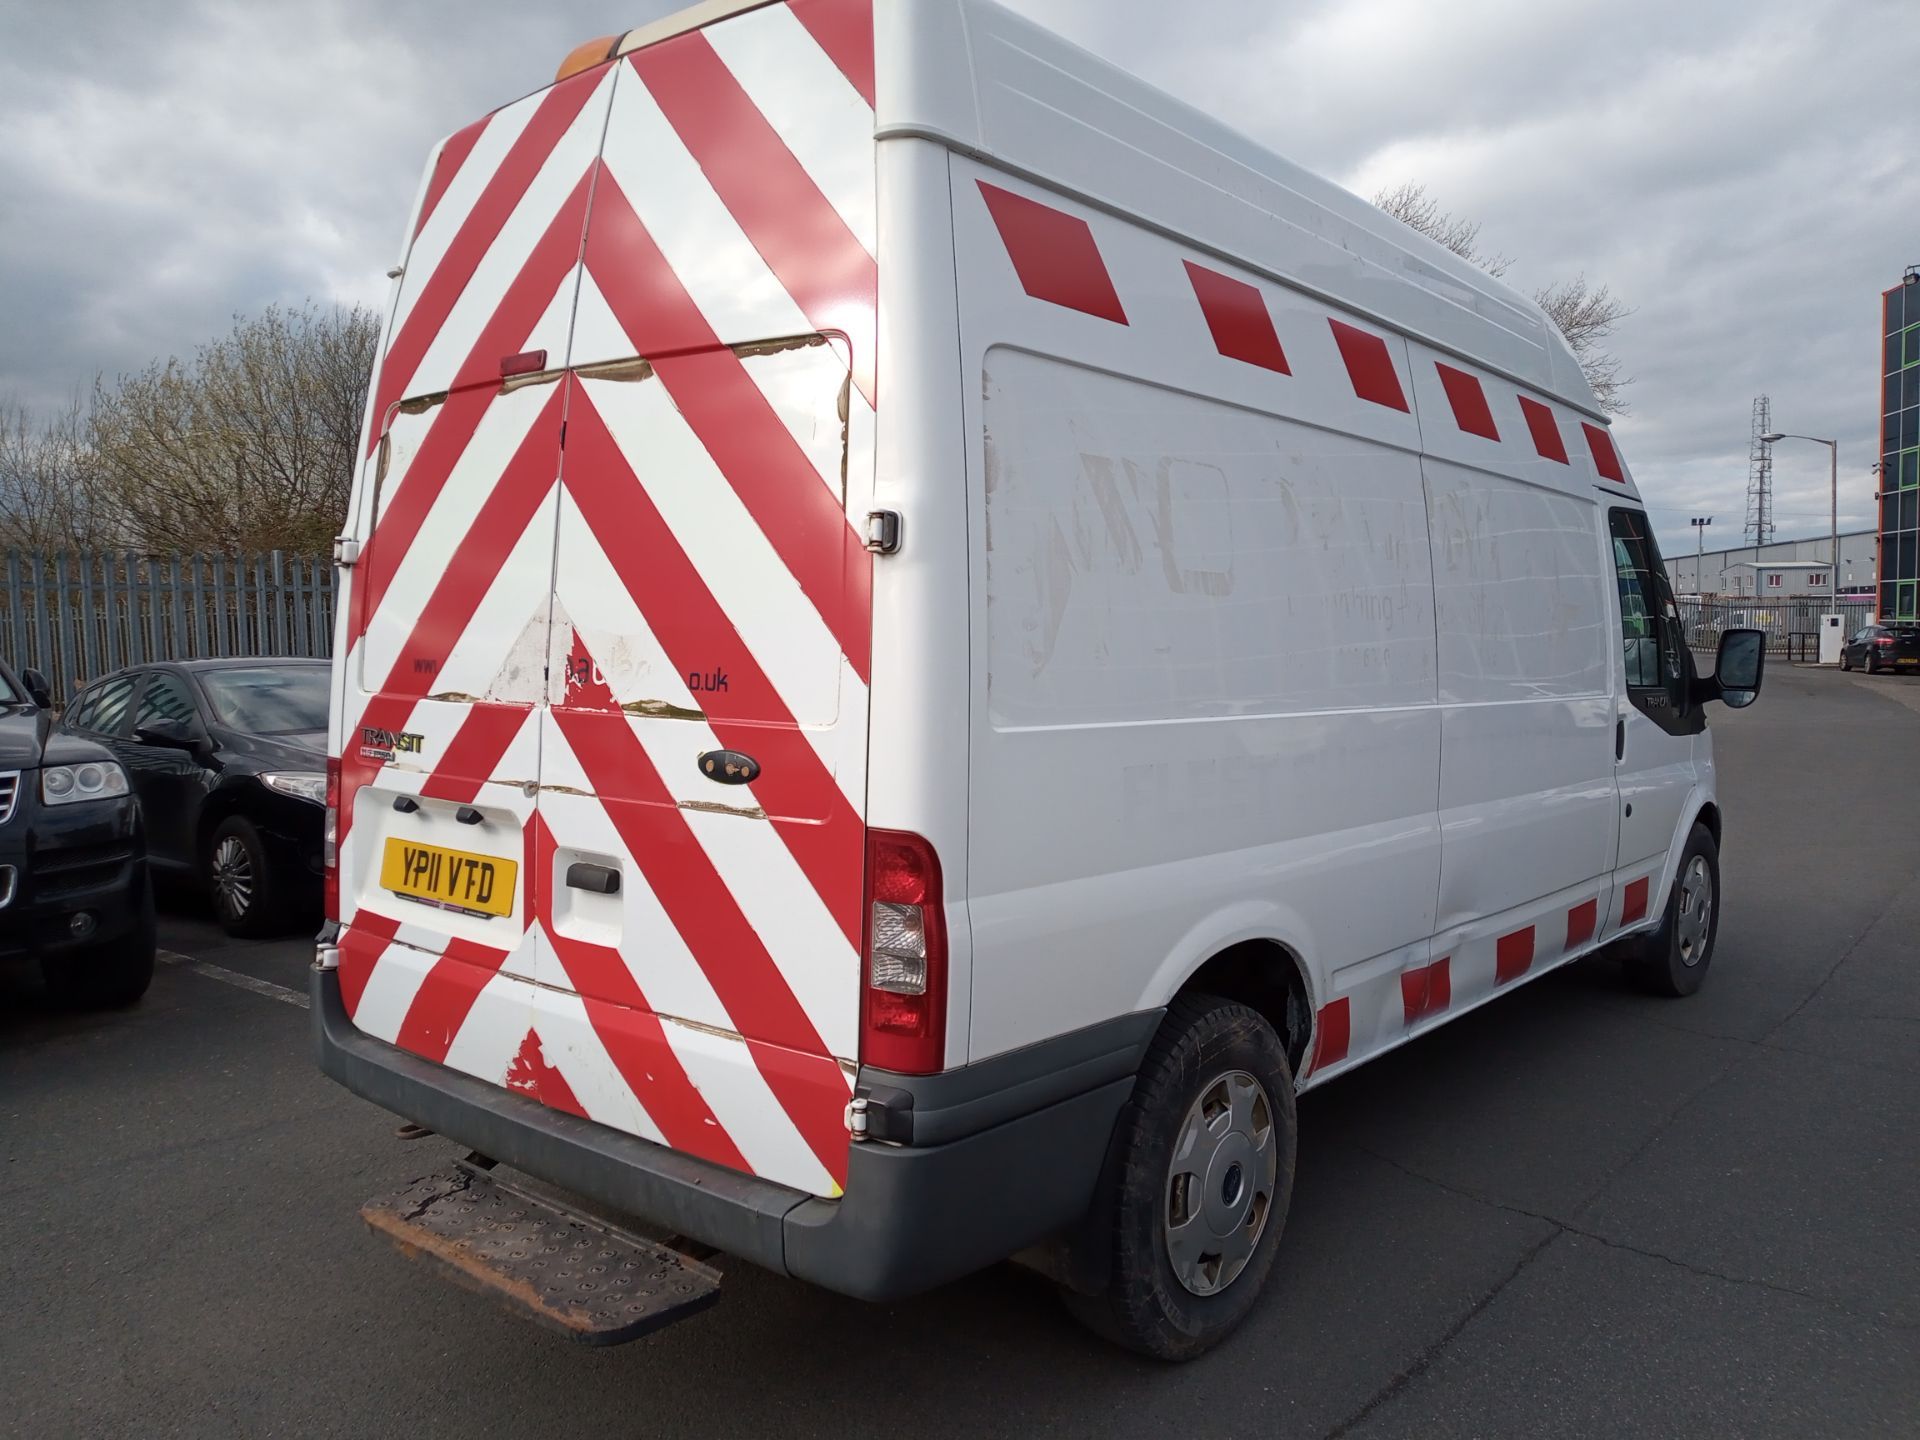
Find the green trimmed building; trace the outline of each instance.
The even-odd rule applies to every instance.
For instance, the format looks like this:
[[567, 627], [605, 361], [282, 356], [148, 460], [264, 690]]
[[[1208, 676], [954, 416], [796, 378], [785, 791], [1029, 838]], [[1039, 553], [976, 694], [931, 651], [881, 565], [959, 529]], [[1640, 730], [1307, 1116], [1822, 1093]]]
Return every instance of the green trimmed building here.
[[1881, 398], [1879, 611], [1881, 619], [1916, 620], [1920, 586], [1920, 267], [1910, 267], [1903, 282], [1885, 291], [1883, 298], [1883, 381]]

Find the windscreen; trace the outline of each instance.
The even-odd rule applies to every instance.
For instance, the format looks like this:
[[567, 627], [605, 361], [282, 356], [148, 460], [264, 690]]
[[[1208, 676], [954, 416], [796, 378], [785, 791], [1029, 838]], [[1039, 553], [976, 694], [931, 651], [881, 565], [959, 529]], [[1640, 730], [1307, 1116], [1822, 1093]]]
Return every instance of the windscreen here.
[[278, 735], [326, 730], [330, 672], [322, 665], [278, 667], [246, 667], [203, 672], [200, 679], [218, 721], [232, 728], [251, 734]]

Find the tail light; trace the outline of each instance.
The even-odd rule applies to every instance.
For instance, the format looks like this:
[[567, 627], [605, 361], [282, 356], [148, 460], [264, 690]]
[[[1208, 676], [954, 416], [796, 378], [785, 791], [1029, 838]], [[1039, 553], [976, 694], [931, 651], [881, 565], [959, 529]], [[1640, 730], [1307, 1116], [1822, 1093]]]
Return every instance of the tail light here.
[[867, 909], [861, 1055], [864, 1064], [905, 1074], [938, 1073], [944, 1066], [947, 963], [939, 861], [930, 844], [918, 835], [877, 829], [867, 832]]
[[324, 916], [337, 921], [340, 916], [340, 901], [338, 867], [338, 828], [340, 793], [340, 761], [336, 758], [328, 758], [326, 769], [325, 806], [322, 851]]
[[1887, 636], [1875, 637], [1873, 644], [1877, 647], [1886, 648], [1893, 648], [1895, 643], [1893, 637]]

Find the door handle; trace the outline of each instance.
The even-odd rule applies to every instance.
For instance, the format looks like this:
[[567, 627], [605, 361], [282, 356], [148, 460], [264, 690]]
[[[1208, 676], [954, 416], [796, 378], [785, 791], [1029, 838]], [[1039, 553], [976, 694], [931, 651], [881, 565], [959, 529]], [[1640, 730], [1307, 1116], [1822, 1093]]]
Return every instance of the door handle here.
[[613, 867], [585, 862], [576, 862], [569, 865], [566, 875], [566, 882], [569, 887], [605, 895], [617, 894], [619, 890], [620, 873]]
[[1616, 733], [1615, 740], [1616, 762], [1624, 759], [1625, 733], [1625, 722], [1624, 717], [1618, 717], [1616, 721]]

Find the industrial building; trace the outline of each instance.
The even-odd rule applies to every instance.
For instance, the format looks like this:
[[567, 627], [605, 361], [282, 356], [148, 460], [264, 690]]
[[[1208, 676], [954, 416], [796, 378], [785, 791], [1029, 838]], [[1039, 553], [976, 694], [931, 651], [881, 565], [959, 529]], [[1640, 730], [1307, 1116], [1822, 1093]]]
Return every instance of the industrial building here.
[[1879, 470], [1880, 512], [1880, 616], [1884, 619], [1915, 620], [1917, 593], [1920, 588], [1920, 272], [1920, 267], [1909, 267], [1902, 282], [1883, 293], [1882, 386], [1879, 409], [1882, 419]]
[[[1832, 569], [1833, 543], [1829, 533], [1805, 538], [1707, 551], [1697, 557], [1690, 551], [1669, 552], [1665, 557], [1671, 583], [1678, 594], [1718, 596], [1755, 595], [1774, 598], [1830, 595], [1828, 572]], [[1872, 592], [1877, 582], [1878, 534], [1871, 529], [1840, 534], [1840, 594]]]

